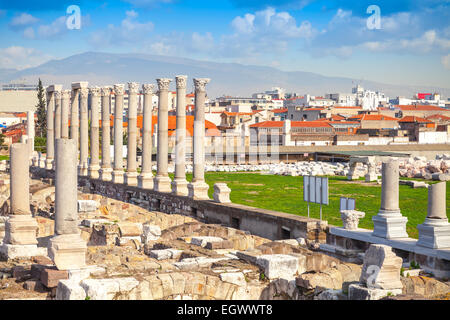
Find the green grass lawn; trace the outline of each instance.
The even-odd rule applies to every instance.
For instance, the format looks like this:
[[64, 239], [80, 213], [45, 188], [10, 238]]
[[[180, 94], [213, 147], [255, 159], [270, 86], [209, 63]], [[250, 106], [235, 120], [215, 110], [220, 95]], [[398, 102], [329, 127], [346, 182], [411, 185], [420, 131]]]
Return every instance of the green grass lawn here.
[[5, 160], [9, 160], [10, 157], [7, 155], [0, 155], [0, 161]]
[[[210, 185], [209, 194], [212, 199], [214, 183], [222, 182], [227, 183], [231, 190], [231, 198], [232, 202], [249, 206], [283, 212], [304, 216], [307, 216], [307, 204], [303, 200], [303, 177], [280, 176], [274, 175], [262, 175], [258, 173], [205, 173], [206, 182]], [[372, 216], [376, 215], [380, 207], [381, 193], [381, 185], [367, 184], [363, 180], [353, 181], [347, 181], [345, 177], [329, 177], [329, 206], [323, 206], [323, 219], [328, 221], [330, 225], [342, 226], [339, 210], [339, 197], [352, 197], [356, 199], [356, 209], [365, 212], [365, 217], [360, 220], [359, 227], [373, 229]], [[417, 225], [423, 222], [427, 214], [428, 191], [424, 188], [416, 189], [400, 184], [400, 207], [402, 214], [408, 218], [407, 231], [410, 237], [418, 238]], [[310, 217], [319, 219], [319, 204], [310, 204]], [[450, 183], [447, 181], [447, 213], [450, 206]], [[187, 180], [191, 179], [193, 175], [187, 175]]]

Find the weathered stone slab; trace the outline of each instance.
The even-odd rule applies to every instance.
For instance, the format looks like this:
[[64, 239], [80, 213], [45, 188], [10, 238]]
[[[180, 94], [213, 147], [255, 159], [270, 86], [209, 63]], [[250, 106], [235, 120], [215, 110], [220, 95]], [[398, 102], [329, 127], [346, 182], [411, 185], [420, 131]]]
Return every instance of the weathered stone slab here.
[[142, 237], [142, 241], [144, 244], [150, 241], [155, 241], [159, 239], [161, 235], [161, 229], [160, 227], [156, 225], [144, 224], [143, 227]]
[[228, 272], [226, 273], [221, 273], [220, 275], [220, 279], [225, 282], [227, 282], [238, 285], [239, 286], [245, 286], [246, 284], [246, 282], [244, 274], [241, 272]]
[[280, 254], [275, 254], [273, 255], [262, 255], [257, 258], [256, 263], [258, 265], [264, 269], [264, 273], [269, 279], [284, 278], [291, 278], [297, 273], [298, 269], [298, 260], [295, 256]]
[[56, 300], [85, 300], [86, 298], [86, 294], [85, 290], [79, 283], [79, 281], [71, 280], [60, 280], [58, 283], [56, 291]]
[[191, 244], [197, 245], [205, 248], [208, 243], [221, 242], [225, 240], [219, 237], [205, 236], [200, 236], [198, 237], [192, 237], [191, 240]]
[[97, 210], [100, 206], [100, 205], [101, 204], [94, 200], [78, 200], [78, 212], [93, 212]]
[[379, 300], [385, 297], [393, 295], [397, 295], [402, 294], [402, 289], [385, 289], [367, 288], [362, 286], [358, 284], [353, 284], [349, 286], [349, 294], [348, 296], [349, 300]]
[[149, 256], [152, 258], [159, 260], [176, 259], [177, 259], [181, 256], [182, 250], [172, 249], [163, 249], [161, 250], [152, 250], [149, 252]]

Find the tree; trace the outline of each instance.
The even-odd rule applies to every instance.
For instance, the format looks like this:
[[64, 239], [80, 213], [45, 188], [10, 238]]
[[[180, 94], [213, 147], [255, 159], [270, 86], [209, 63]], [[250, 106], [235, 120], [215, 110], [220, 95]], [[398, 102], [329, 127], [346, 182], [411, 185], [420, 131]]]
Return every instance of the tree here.
[[37, 117], [38, 117], [36, 126], [37, 136], [42, 137], [40, 138], [46, 137], [47, 127], [47, 118], [46, 107], [45, 93], [43, 88], [41, 79], [39, 78], [37, 97], [38, 97], [38, 103], [36, 107]]

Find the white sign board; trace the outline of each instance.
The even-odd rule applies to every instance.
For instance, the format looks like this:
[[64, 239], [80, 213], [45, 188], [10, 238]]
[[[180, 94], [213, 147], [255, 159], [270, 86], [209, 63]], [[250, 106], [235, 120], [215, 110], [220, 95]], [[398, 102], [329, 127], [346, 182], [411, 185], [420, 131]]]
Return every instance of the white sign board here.
[[328, 182], [328, 177], [303, 176], [304, 186], [304, 201], [320, 204], [329, 205]]

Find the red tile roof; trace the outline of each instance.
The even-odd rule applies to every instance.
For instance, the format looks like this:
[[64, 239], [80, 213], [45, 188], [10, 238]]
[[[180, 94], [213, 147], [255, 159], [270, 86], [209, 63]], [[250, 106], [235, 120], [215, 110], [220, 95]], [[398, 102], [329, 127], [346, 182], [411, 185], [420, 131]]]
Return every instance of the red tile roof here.
[[432, 121], [422, 118], [415, 116], [406, 116], [402, 118], [399, 122], [408, 123], [417, 123], [415, 122], [422, 123], [428, 123], [432, 122]]
[[275, 109], [271, 111], [274, 113], [287, 113], [288, 111], [288, 109], [286, 108], [278, 108], [280, 109]]
[[[309, 127], [313, 128], [324, 127], [331, 127], [331, 126], [328, 122], [322, 121], [291, 121], [291, 127]], [[250, 126], [250, 127], [255, 128], [279, 128], [283, 127], [284, 123], [284, 121], [263, 121], [265, 122], [258, 123], [251, 125]]]
[[450, 117], [440, 114], [436, 114], [426, 117], [426, 119], [433, 119], [448, 120], [446, 121], [450, 120]]
[[351, 120], [356, 120], [354, 119], [361, 121], [381, 121], [385, 120], [392, 121], [398, 121], [398, 119], [384, 115], [376, 114], [362, 114], [354, 116], [353, 116], [348, 119]]
[[437, 106], [427, 105], [396, 105], [395, 107], [399, 108], [403, 111], [446, 111], [446, 109], [441, 108]]

